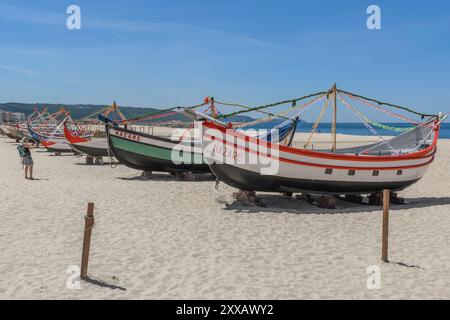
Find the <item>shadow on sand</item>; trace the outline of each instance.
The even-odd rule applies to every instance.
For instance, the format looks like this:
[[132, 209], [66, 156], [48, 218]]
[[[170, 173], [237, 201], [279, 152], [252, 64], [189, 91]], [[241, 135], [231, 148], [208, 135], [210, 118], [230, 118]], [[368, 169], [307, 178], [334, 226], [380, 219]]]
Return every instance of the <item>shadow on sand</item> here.
[[405, 263], [401, 262], [388, 261], [388, 263], [392, 264], [396, 264], [403, 267], [411, 268], [415, 268], [423, 270], [424, 270], [426, 269], [420, 266], [414, 265], [409, 265]]
[[[258, 195], [258, 200], [261, 202], [262, 206], [236, 200], [231, 203], [227, 203], [218, 199], [218, 201], [224, 204], [226, 210], [231, 210], [237, 212], [243, 212], [256, 213], [267, 212], [301, 214], [353, 214], [367, 212], [381, 212], [383, 207], [371, 205], [347, 202], [340, 199], [336, 199], [336, 209], [323, 209], [316, 206], [305, 201], [283, 196], [275, 195]], [[392, 211], [419, 208], [424, 208], [445, 205], [450, 205], [450, 197], [422, 197], [420, 198], [410, 198], [406, 199], [407, 203], [400, 205], [391, 204], [390, 209]]]
[[74, 165], [81, 166], [85, 166], [94, 167], [98, 166], [103, 167], [101, 166], [106, 166], [115, 165], [113, 166], [121, 165], [120, 163], [114, 162], [104, 162], [100, 164], [87, 164], [84, 162], [76, 162], [78, 163], [74, 163]]
[[126, 291], [126, 288], [120, 286], [109, 284], [103, 281], [88, 277], [81, 280], [91, 284], [104, 288], [108, 288], [114, 290], [119, 289], [117, 290]]
[[149, 177], [141, 175], [132, 177], [119, 177], [116, 179], [131, 181], [142, 181], [146, 182], [151, 181], [167, 181], [188, 182], [212, 181], [215, 181], [215, 177], [211, 174], [192, 174], [189, 178], [188, 176], [184, 177], [177, 175], [168, 174], [162, 173], [154, 173]]
[[57, 155], [51, 152], [45, 151], [50, 154], [48, 155], [51, 157], [65, 157], [74, 156], [74, 154], [70, 153], [64, 153]]

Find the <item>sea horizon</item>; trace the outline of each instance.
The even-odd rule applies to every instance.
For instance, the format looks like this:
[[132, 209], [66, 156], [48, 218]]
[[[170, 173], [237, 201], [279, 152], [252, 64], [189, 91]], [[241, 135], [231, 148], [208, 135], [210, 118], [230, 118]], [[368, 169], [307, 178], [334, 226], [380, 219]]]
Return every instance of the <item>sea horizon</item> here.
[[[346, 122], [344, 123], [337, 123], [336, 131], [338, 134], [342, 134], [362, 136], [375, 136], [365, 125], [361, 123]], [[450, 139], [450, 123], [442, 123], [439, 136], [440, 139]], [[305, 122], [301, 122], [297, 127], [296, 132], [302, 132], [304, 133], [311, 132], [313, 123]], [[377, 133], [381, 136], [396, 136], [401, 134], [403, 132], [397, 132], [378, 128], [374, 128]], [[317, 128], [316, 133], [331, 133], [331, 123], [320, 123]], [[380, 124], [401, 128], [407, 128], [411, 125], [403, 123], [387, 122], [383, 122]], [[258, 126], [261, 128], [268, 129], [270, 126]]]

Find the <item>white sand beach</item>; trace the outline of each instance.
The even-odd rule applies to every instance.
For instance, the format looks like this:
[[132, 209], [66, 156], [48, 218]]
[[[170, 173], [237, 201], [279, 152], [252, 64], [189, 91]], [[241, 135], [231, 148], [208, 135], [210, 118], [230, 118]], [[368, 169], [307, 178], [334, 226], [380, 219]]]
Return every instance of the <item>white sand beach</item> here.
[[[221, 183], [216, 191], [213, 181], [179, 181], [167, 175], [159, 175], [150, 180], [142, 179], [139, 172], [121, 165], [114, 169], [109, 166], [86, 166], [83, 157], [69, 156], [54, 156], [41, 150], [33, 150], [36, 181], [25, 180], [15, 144], [9, 139], [0, 136], [0, 299], [354, 299], [450, 299], [450, 140], [439, 140], [437, 157], [422, 180], [399, 194], [407, 199], [408, 205], [392, 205], [390, 227], [390, 263], [381, 263], [381, 207], [338, 202], [335, 210], [320, 209], [303, 201], [284, 198], [280, 195], [262, 195], [266, 208], [236, 203], [231, 195], [236, 190]], [[82, 282], [80, 290], [66, 287], [68, 266], [80, 266], [84, 221], [87, 202], [94, 202], [96, 223], [93, 231], [88, 275], [106, 285]], [[377, 265], [381, 270], [381, 288], [373, 291], [367, 288], [367, 267]], [[347, 136], [349, 142], [361, 139]]]

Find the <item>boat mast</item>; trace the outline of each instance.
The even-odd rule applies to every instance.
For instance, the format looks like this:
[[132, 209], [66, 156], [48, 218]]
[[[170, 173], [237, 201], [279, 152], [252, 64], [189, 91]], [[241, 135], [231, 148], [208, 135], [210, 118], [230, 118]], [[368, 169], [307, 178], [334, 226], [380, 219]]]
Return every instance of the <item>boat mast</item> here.
[[211, 97], [210, 108], [211, 112], [211, 116], [214, 118], [217, 118], [218, 113], [216, 108], [215, 106], [215, 102], [214, 97]]
[[335, 153], [336, 153], [336, 132], [337, 112], [337, 87], [335, 82], [332, 89], [334, 97], [333, 102], [333, 109], [332, 128], [332, 152]]

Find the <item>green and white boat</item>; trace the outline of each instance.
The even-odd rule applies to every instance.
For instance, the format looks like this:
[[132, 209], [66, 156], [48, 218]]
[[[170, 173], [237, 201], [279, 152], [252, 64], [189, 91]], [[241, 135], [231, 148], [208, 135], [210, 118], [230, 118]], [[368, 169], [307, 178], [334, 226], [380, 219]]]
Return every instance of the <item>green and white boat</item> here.
[[127, 166], [138, 170], [149, 171], [157, 171], [178, 173], [182, 172], [205, 173], [211, 172], [203, 157], [202, 149], [200, 140], [188, 138], [164, 137], [152, 135], [120, 127], [111, 123], [107, 123], [106, 128], [109, 147], [111, 152], [119, 161]]

